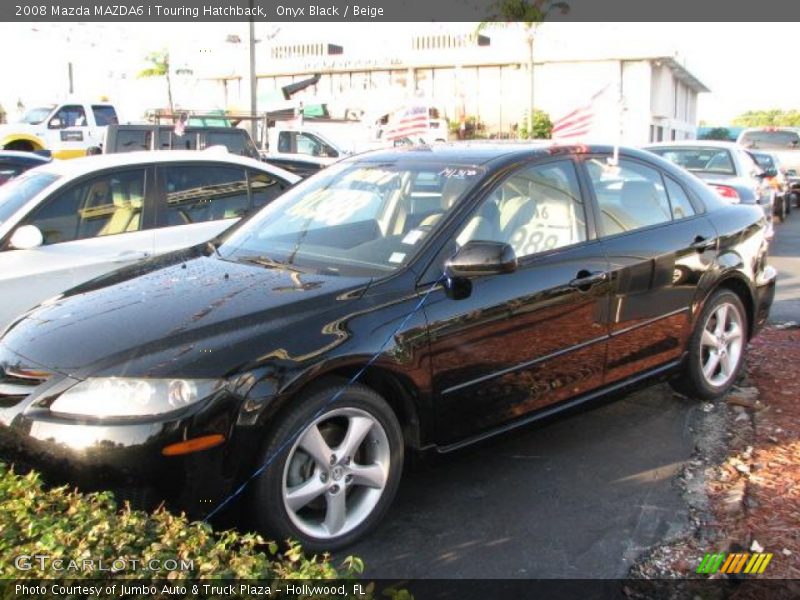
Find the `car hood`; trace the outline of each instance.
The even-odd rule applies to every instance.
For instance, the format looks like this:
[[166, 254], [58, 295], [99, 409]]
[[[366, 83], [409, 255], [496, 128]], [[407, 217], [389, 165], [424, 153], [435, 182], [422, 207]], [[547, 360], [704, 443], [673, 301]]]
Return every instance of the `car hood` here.
[[79, 287], [31, 312], [9, 329], [0, 340], [0, 352], [8, 361], [9, 352], [23, 365], [40, 368], [77, 378], [101, 375], [165, 377], [219, 377], [241, 368], [254, 358], [270, 352], [283, 341], [275, 338], [286, 336], [296, 338], [297, 324], [303, 321], [303, 331], [320, 316], [359, 297], [369, 284], [370, 279], [298, 273], [279, 268], [269, 268], [200, 256], [140, 273], [133, 270], [125, 277], [115, 276]]

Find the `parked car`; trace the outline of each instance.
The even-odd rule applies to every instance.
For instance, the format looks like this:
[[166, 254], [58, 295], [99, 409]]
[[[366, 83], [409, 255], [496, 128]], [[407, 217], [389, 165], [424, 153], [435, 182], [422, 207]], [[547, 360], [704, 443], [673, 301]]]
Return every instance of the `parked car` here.
[[107, 129], [102, 149], [103, 153], [115, 153], [151, 150], [201, 150], [216, 146], [223, 146], [232, 154], [248, 157], [258, 160], [260, 156], [258, 149], [247, 131], [242, 128], [218, 126], [187, 126], [179, 136], [174, 126], [147, 124], [128, 124], [126, 125], [110, 125]]
[[3, 300], [0, 304], [0, 331], [24, 311], [50, 297], [87, 280], [123, 266], [141, 262], [149, 257], [196, 244], [216, 236], [248, 213], [265, 205], [298, 180], [296, 176], [261, 162], [228, 154], [174, 151], [129, 153], [53, 162], [24, 174], [0, 188], [0, 284]]
[[0, 149], [31, 152], [38, 151], [49, 151], [54, 158], [65, 159], [85, 156], [88, 149], [98, 144], [103, 138], [107, 126], [119, 122], [118, 112], [115, 106], [107, 102], [77, 101], [71, 100], [62, 104], [53, 104], [36, 107], [27, 111], [18, 123], [0, 125]]
[[475, 144], [375, 152], [346, 159], [301, 182], [214, 244], [203, 244], [95, 279], [32, 311], [0, 337], [0, 436], [42, 469], [81, 484], [156, 492], [200, 516], [234, 497], [269, 536], [296, 538], [312, 551], [339, 549], [377, 525], [397, 491], [406, 452], [432, 448], [445, 453], [656, 377], [673, 375], [676, 388], [706, 400], [726, 393], [739, 374], [748, 341], [765, 322], [773, 299], [776, 273], [767, 263], [766, 219], [758, 206], [728, 204], [698, 179], [650, 153], [622, 148], [618, 165], [610, 165], [613, 148]]
[[766, 174], [750, 153], [736, 143], [704, 140], [700, 141], [685, 140], [680, 142], [667, 142], [645, 147], [645, 149], [658, 155], [689, 171], [702, 179], [728, 201], [747, 204], [755, 204], [761, 207], [770, 225], [770, 238], [772, 234], [772, 224], [775, 202], [775, 193], [767, 180]]
[[0, 185], [5, 183], [24, 172], [34, 167], [49, 163], [51, 158], [28, 152], [0, 150]]
[[790, 186], [790, 198], [794, 200], [795, 206], [800, 207], [800, 127], [754, 127], [743, 130], [737, 138], [737, 143], [751, 151], [768, 151], [777, 156], [786, 171]]
[[775, 192], [775, 203], [773, 213], [782, 223], [791, 211], [791, 185], [786, 171], [783, 167], [777, 154], [771, 152], [755, 151], [749, 152], [764, 171], [766, 176], [766, 180], [771, 186]]

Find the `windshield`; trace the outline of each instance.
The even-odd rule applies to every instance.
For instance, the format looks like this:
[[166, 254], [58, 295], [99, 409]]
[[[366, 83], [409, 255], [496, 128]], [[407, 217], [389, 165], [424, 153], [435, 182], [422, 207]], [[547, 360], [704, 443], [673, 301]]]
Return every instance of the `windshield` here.
[[298, 185], [263, 209], [233, 234], [219, 249], [222, 258], [273, 267], [278, 265], [307, 271], [352, 276], [375, 276], [392, 272], [408, 262], [416, 253], [430, 232], [484, 174], [480, 168], [431, 163], [410, 165], [358, 163], [346, 163], [332, 166]]
[[694, 172], [701, 172], [731, 175], [735, 175], [736, 173], [731, 154], [727, 149], [711, 147], [691, 147], [683, 148], [661, 147], [652, 147], [648, 150], [685, 169]]
[[739, 143], [749, 149], [777, 150], [800, 149], [800, 133], [793, 131], [788, 131], [778, 130], [774, 131], [764, 130], [759, 131], [754, 131], [744, 132], [740, 138]]
[[60, 177], [50, 173], [30, 171], [14, 179], [0, 187], [0, 226], [10, 218], [31, 199]]
[[53, 105], [49, 106], [33, 108], [25, 113], [20, 122], [30, 124], [39, 124], [43, 122], [52, 111], [54, 107]]

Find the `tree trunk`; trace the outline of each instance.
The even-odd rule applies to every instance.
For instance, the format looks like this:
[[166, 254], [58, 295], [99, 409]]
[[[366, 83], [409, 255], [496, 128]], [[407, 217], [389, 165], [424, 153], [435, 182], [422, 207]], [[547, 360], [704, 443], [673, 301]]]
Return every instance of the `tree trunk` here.
[[533, 140], [534, 136], [534, 91], [534, 39], [533, 32], [529, 32], [527, 39], [529, 52], [528, 55], [528, 69], [530, 81], [530, 88], [528, 118], [528, 138]]
[[168, 96], [168, 102], [170, 113], [174, 115], [174, 106], [172, 93], [171, 78], [169, 72], [169, 67], [167, 67], [167, 71], [165, 75], [166, 79]]

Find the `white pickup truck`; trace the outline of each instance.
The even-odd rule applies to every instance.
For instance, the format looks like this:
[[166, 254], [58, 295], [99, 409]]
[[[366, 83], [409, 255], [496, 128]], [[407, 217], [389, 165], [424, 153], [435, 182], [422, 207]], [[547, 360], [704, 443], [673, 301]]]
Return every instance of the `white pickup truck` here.
[[64, 159], [85, 156], [89, 147], [98, 146], [103, 142], [107, 125], [119, 123], [117, 110], [112, 104], [105, 102], [66, 102], [61, 104], [56, 104], [37, 107], [27, 111], [20, 122], [0, 126], [0, 148], [8, 150], [31, 151], [49, 150], [54, 158]]

